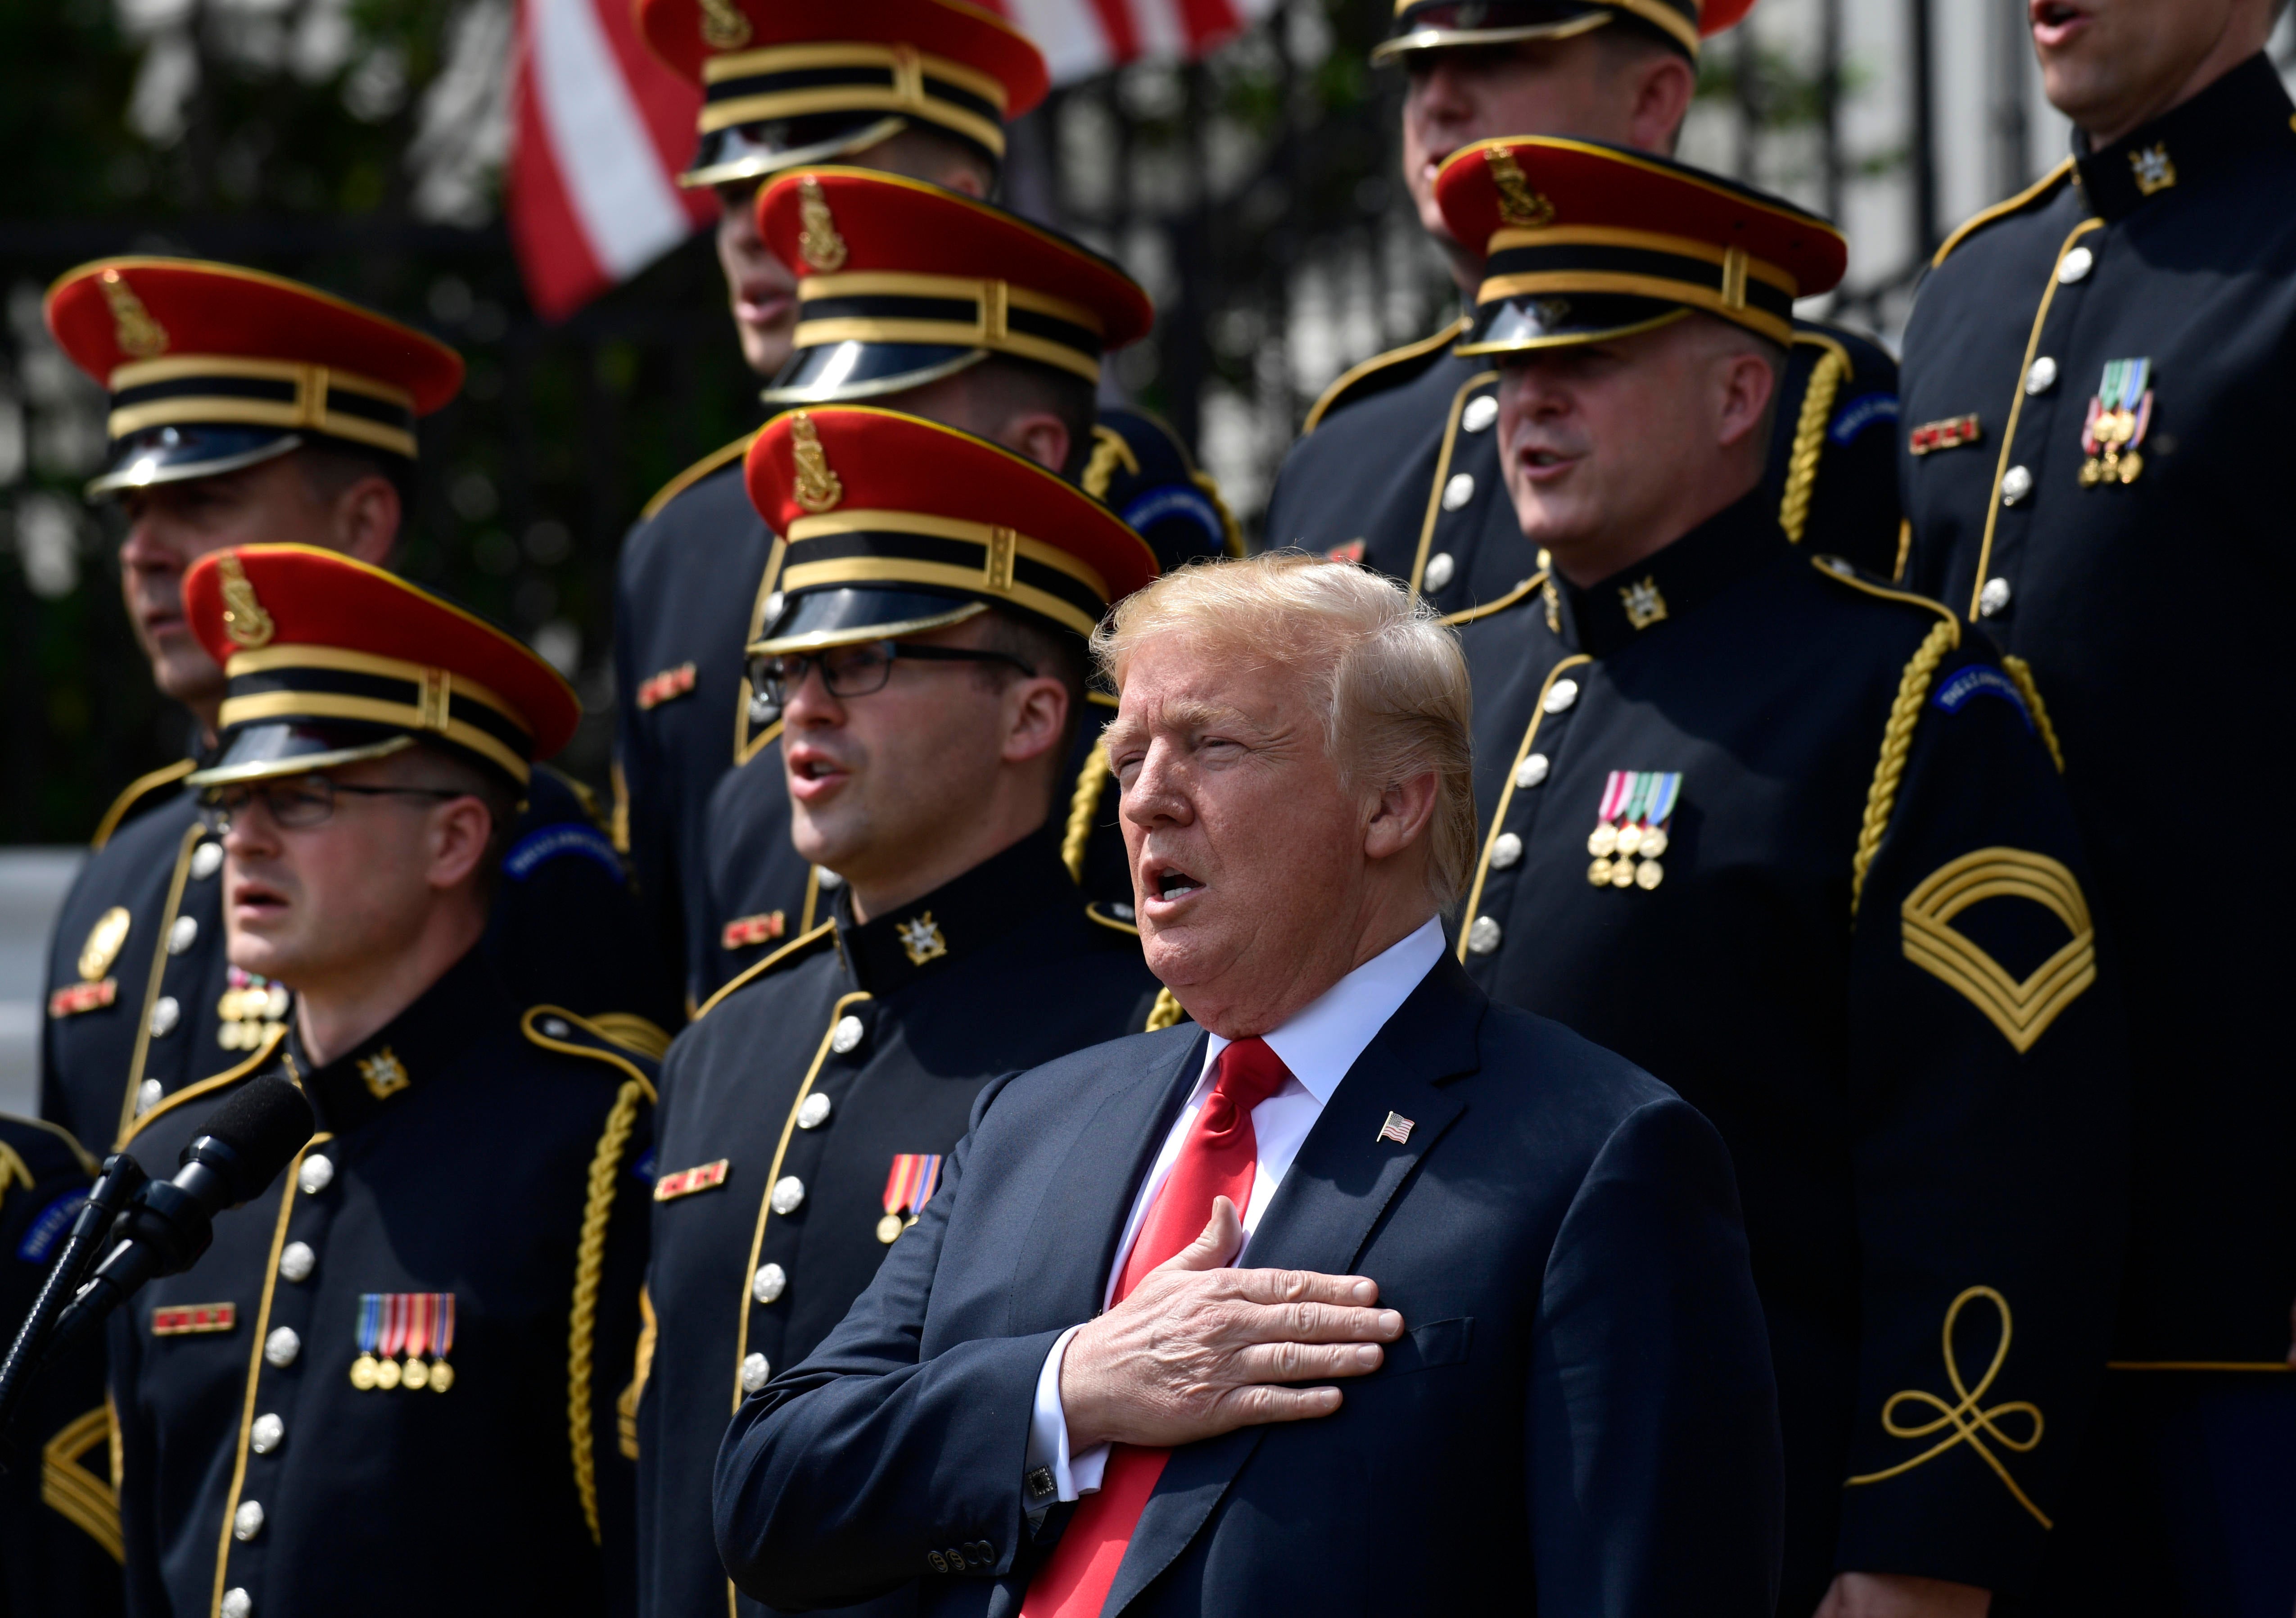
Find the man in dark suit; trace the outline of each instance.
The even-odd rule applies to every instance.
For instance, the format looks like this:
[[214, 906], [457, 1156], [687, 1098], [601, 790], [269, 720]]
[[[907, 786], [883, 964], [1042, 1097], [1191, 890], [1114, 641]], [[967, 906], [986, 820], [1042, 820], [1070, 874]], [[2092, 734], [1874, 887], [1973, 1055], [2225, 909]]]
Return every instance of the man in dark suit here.
[[1099, 1047], [988, 1086], [923, 1218], [821, 1348], [743, 1402], [718, 1458], [715, 1517], [720, 1553], [737, 1583], [782, 1607], [848, 1602], [922, 1574], [932, 1610], [1058, 1618], [1105, 1613], [1450, 1612], [1504, 1589], [1568, 1614], [1769, 1614], [1774, 1605], [1782, 1482], [1771, 1373], [1726, 1155], [1711, 1127], [1660, 1083], [1547, 1022], [1491, 1004], [1446, 954], [1438, 914], [1465, 881], [1474, 840], [1465, 670], [1454, 642], [1390, 586], [1358, 570], [1288, 554], [1177, 572], [1131, 598], [1096, 638], [1122, 703], [1109, 733], [1147, 960], [1197, 1023]]

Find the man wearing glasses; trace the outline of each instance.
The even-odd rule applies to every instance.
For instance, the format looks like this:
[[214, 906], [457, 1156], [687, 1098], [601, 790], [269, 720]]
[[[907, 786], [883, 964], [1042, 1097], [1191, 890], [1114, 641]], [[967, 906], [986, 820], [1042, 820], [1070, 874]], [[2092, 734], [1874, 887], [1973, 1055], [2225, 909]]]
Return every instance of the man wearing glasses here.
[[[119, 258], [71, 271], [49, 292], [45, 317], [65, 354], [111, 392], [110, 456], [89, 495], [118, 503], [127, 523], [119, 565], [126, 608], [161, 694], [190, 710], [194, 751], [213, 747], [226, 681], [184, 617], [184, 576], [200, 557], [232, 545], [290, 542], [387, 563], [415, 497], [418, 420], [454, 398], [464, 369], [456, 353], [420, 333], [306, 286], [230, 265]], [[220, 844], [198, 824], [187, 757], [135, 783], [107, 814], [54, 931], [43, 1037], [43, 1113], [100, 1155], [150, 1105], [241, 1060], [290, 1014], [288, 989], [224, 959]], [[537, 769], [521, 792], [522, 816], [507, 846], [487, 948], [520, 994], [593, 1014], [669, 1014], [638, 945], [633, 901], [614, 850], [570, 780]]]
[[783, 712], [781, 760], [798, 853], [845, 876], [820, 924], [787, 941], [709, 999], [667, 1058], [648, 1288], [650, 1326], [632, 1392], [639, 1466], [642, 1612], [664, 1617], [726, 1610], [730, 1589], [711, 1539], [710, 1482], [719, 1441], [735, 1405], [826, 1336], [929, 1201], [981, 1088], [997, 1075], [1143, 1028], [1159, 1000], [1133, 928], [1085, 901], [1062, 863], [1056, 807], [1084, 698], [1086, 636], [1111, 603], [1156, 576], [1151, 548], [1103, 506], [1025, 458], [955, 429], [873, 408], [825, 405], [778, 416], [750, 446], [743, 468], [750, 498], [789, 547], [779, 610], [751, 652], [751, 678]]
[[112, 1394], [119, 1415], [121, 1524], [131, 1609], [239, 1617], [382, 1610], [406, 1590], [443, 1591], [453, 1610], [601, 1614], [627, 1604], [632, 1480], [617, 1440], [614, 1396], [637, 1336], [653, 1072], [651, 1061], [558, 1006], [521, 1007], [481, 944], [513, 810], [536, 760], [564, 745], [580, 710], [567, 683], [517, 640], [377, 569], [309, 546], [256, 545], [204, 557], [184, 580], [189, 625], [226, 675], [218, 754], [189, 779], [225, 858], [218, 875], [230, 960], [294, 991], [292, 1016], [235, 1066], [165, 1098], [135, 1121], [124, 1144], [157, 1173], [250, 1079], [283, 1068], [310, 1099], [318, 1131], [265, 1195], [215, 1223], [213, 1245], [192, 1269], [153, 1284], [112, 1323]]

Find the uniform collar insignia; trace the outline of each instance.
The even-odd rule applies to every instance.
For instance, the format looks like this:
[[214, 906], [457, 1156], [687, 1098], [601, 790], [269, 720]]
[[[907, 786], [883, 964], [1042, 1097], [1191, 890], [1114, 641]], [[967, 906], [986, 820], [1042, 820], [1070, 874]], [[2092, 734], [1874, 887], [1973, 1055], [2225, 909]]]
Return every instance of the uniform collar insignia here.
[[2093, 210], [2110, 223], [2125, 218], [2152, 200], [2177, 196], [2195, 183], [2231, 170], [2267, 141], [2285, 141], [2295, 108], [2267, 55], [2260, 52], [2187, 102], [2122, 139], [2093, 152], [2083, 152], [2080, 136], [2075, 136], [2076, 167], [2082, 189]]
[[1554, 597], [1546, 604], [1549, 624], [1569, 649], [1599, 658], [1622, 651], [1650, 632], [1691, 614], [1732, 586], [1778, 558], [1788, 544], [1775, 520], [1775, 509], [1758, 490], [1711, 517], [1655, 554], [1608, 579], [1583, 588], [1550, 571]]
[[907, 906], [857, 925], [850, 920], [849, 889], [840, 895], [840, 939], [860, 987], [881, 997], [896, 994], [913, 981], [943, 972], [950, 960], [972, 957], [1054, 907], [1081, 907], [1081, 898], [1060, 858], [1057, 831], [1049, 829], [1031, 835]]
[[450, 1073], [488, 1033], [514, 1031], [516, 1014], [493, 967], [473, 949], [388, 1024], [340, 1058], [321, 1067], [312, 1063], [301, 1044], [299, 1025], [290, 1019], [286, 1047], [324, 1129], [350, 1133], [390, 1109], [405, 1092]]

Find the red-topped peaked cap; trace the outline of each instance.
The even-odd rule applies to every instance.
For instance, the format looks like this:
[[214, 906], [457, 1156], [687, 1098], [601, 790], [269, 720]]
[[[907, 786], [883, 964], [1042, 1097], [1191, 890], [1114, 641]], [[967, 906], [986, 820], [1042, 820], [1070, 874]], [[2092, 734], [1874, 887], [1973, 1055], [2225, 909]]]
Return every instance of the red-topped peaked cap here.
[[1695, 62], [1702, 41], [1736, 24], [1751, 10], [1755, 0], [1395, 0], [1392, 32], [1371, 53], [1374, 62], [1384, 62], [1415, 53], [1543, 39], [1567, 38], [1613, 22], [1654, 34]]
[[1781, 344], [1791, 343], [1793, 301], [1837, 286], [1846, 266], [1847, 243], [1833, 226], [1785, 201], [1669, 160], [1602, 144], [1550, 137], [1512, 137], [1477, 143], [1451, 154], [1436, 176], [1436, 196], [1456, 240], [1486, 257], [1473, 325], [1457, 353], [1492, 353], [1589, 341], [1696, 310], [1742, 324]]
[[760, 235], [798, 277], [799, 312], [791, 359], [764, 396], [769, 403], [824, 402], [871, 397], [922, 384], [995, 352], [1046, 365], [1097, 383], [1103, 352], [1136, 341], [1152, 329], [1154, 310], [1147, 293], [1121, 267], [1080, 243], [994, 205], [929, 183], [865, 169], [810, 167], [784, 173], [762, 189], [755, 203]]
[[551, 666], [515, 637], [418, 586], [339, 553], [296, 544], [230, 547], [201, 557], [185, 575], [184, 597], [190, 628], [227, 677], [219, 719], [224, 748], [217, 762], [188, 778], [195, 786], [300, 773], [398, 751], [418, 740], [457, 752], [525, 784], [533, 760], [554, 755], [570, 739], [580, 717], [579, 699]]
[[72, 361], [110, 390], [111, 457], [90, 492], [216, 474], [286, 452], [313, 435], [411, 460], [416, 456], [414, 421], [447, 403], [461, 387], [464, 364], [454, 349], [410, 327], [299, 283], [238, 267], [186, 259], [119, 257], [81, 266], [51, 285], [43, 310], [49, 330]]
[[923, 419], [872, 407], [832, 406], [778, 415], [753, 439], [744, 462], [751, 502], [788, 546], [763, 638], [750, 648], [754, 656], [885, 638], [960, 622], [994, 606], [1026, 614], [1081, 636], [1089, 634], [1111, 604], [1153, 579], [1159, 568], [1149, 545], [1105, 506], [1054, 473], [984, 439]]
[[856, 154], [914, 123], [958, 139], [998, 165], [1005, 153], [1003, 126], [1040, 104], [1050, 86], [1046, 60], [1027, 37], [988, 9], [956, 0], [636, 0], [638, 29], [658, 57], [703, 89], [699, 150], [680, 183], [697, 186], [758, 177], [790, 165]]

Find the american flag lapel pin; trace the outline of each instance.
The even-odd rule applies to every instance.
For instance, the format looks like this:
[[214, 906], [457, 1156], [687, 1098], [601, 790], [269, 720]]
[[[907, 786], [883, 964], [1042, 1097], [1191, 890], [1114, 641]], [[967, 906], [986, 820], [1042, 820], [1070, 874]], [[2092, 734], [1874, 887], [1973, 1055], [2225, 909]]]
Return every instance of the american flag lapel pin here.
[[1376, 1138], [1380, 1141], [1392, 1141], [1398, 1144], [1406, 1144], [1414, 1125], [1413, 1121], [1390, 1110]]

